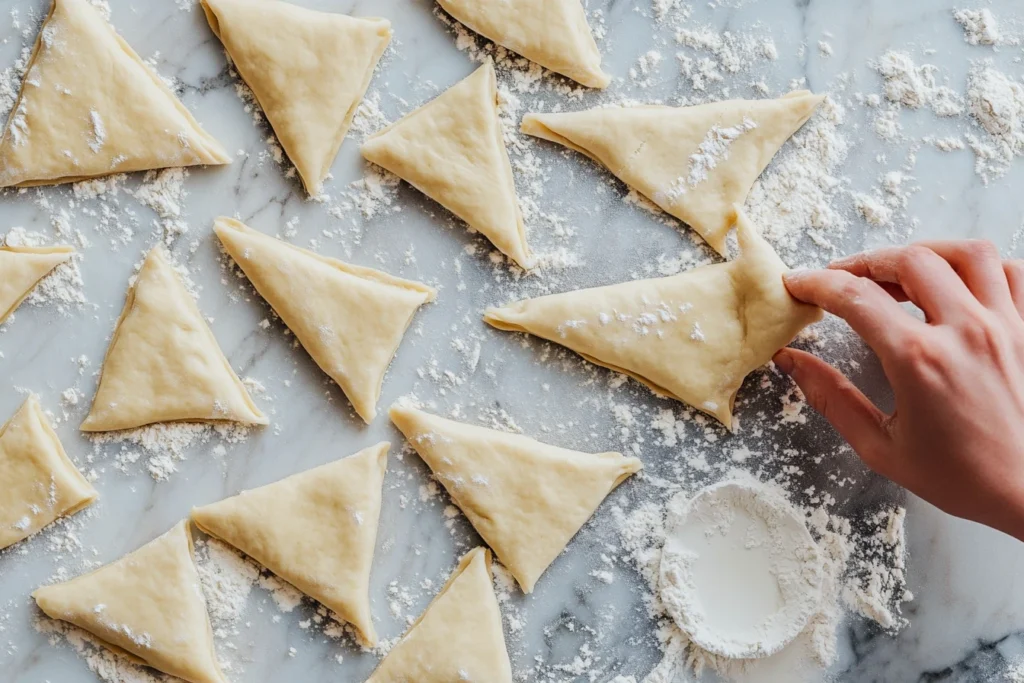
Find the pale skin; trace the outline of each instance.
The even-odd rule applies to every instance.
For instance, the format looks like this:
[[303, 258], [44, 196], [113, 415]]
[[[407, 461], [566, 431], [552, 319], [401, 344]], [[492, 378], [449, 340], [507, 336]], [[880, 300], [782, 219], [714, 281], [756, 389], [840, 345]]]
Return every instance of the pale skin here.
[[[811, 405], [826, 417], [869, 467], [950, 514], [981, 523], [1024, 540], [1024, 260], [1002, 260], [997, 249], [987, 241], [940, 241], [878, 250], [835, 261], [825, 270], [795, 271], [784, 278], [793, 297], [816, 305], [846, 320], [877, 354], [895, 395], [895, 410], [890, 416], [879, 409], [839, 371], [811, 354], [787, 347], [774, 356], [776, 365], [799, 385]], [[916, 317], [899, 303], [909, 300], [924, 312], [925, 320]]]

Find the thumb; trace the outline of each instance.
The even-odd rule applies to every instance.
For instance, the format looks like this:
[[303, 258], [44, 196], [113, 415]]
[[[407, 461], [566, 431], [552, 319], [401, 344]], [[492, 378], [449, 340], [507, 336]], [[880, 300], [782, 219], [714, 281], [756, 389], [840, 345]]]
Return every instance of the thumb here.
[[869, 468], [883, 474], [889, 462], [891, 439], [884, 426], [887, 416], [879, 409], [842, 373], [814, 355], [791, 348], [784, 348], [777, 353], [773, 359], [780, 371], [792, 377], [804, 394], [808, 403], [826, 418], [846, 441], [850, 444]]

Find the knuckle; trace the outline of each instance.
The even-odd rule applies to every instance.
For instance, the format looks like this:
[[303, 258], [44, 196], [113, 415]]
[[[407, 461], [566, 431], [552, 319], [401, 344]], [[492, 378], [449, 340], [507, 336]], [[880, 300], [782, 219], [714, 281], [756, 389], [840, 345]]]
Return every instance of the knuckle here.
[[851, 274], [846, 274], [839, 286], [839, 293], [843, 298], [853, 302], [869, 294], [871, 287], [871, 283], [867, 279], [855, 276]]
[[907, 272], [913, 270], [922, 264], [936, 258], [936, 254], [930, 249], [922, 245], [916, 244], [907, 247], [900, 251], [897, 257], [897, 268], [902, 272]]
[[960, 332], [965, 344], [972, 352], [989, 356], [996, 356], [1000, 354], [1007, 341], [1005, 329], [995, 321], [992, 316], [983, 311], [969, 317], [961, 327]]
[[987, 261], [1000, 260], [1000, 256], [999, 251], [995, 244], [989, 240], [968, 240], [965, 245], [965, 251], [968, 257], [974, 260]]

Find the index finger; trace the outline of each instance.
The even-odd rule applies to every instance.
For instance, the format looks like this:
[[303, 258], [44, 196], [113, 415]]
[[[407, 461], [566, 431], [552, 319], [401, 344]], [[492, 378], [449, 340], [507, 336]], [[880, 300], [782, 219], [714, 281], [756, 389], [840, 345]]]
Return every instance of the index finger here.
[[784, 281], [793, 298], [815, 305], [845, 320], [882, 359], [901, 347], [908, 336], [928, 326], [924, 322], [913, 317], [898, 304], [895, 299], [880, 286], [871, 280], [840, 270], [791, 271], [784, 276]]

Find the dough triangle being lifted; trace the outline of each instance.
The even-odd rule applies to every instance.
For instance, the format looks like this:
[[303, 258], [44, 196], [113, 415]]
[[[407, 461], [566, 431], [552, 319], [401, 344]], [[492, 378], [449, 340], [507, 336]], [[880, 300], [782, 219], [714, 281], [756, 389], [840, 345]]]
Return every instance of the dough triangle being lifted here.
[[369, 605], [369, 580], [375, 546], [389, 443], [383, 442], [351, 456], [209, 505], [193, 509], [191, 518], [201, 530], [239, 549], [300, 590], [316, 599], [352, 625], [370, 646], [378, 644]]
[[435, 298], [435, 290], [419, 283], [398, 278], [376, 270], [355, 266], [296, 247], [258, 232], [235, 220], [221, 217], [216, 220], [215, 230], [226, 250], [245, 273], [262, 297], [266, 299], [317, 363], [343, 390], [358, 414], [369, 424], [374, 418], [384, 376], [417, 309]]
[[129, 429], [159, 422], [182, 421], [233, 421], [251, 424], [267, 424], [268, 420], [255, 405], [229, 364], [195, 302], [166, 258], [163, 248], [158, 246], [150, 251], [129, 290], [104, 360], [98, 387], [89, 414], [80, 427], [83, 431], [94, 432]]
[[824, 97], [796, 90], [777, 100], [735, 100], [685, 107], [651, 106], [601, 108], [571, 113], [529, 114], [522, 119], [522, 132], [564, 145], [595, 160], [670, 214], [688, 224], [720, 254], [725, 255], [725, 238], [731, 227], [733, 204], [743, 204], [752, 186], [782, 145], [809, 119]]
[[51, 618], [66, 621], [90, 633], [112, 650], [137, 662], [192, 683], [224, 683], [215, 655], [211, 629], [197, 571], [192, 558], [192, 541], [187, 522], [183, 521], [165, 534], [118, 560], [68, 582], [39, 588], [32, 594], [41, 610]]
[[420, 617], [390, 651], [366, 683], [454, 683], [461, 681], [495, 683], [512, 683], [513, 679], [505, 642], [499, 606], [494, 592], [489, 551], [478, 547], [465, 555], [445, 585]]
[[0, 495], [0, 549], [5, 548], [37, 532], [60, 517], [73, 514], [91, 504], [97, 497], [97, 491], [80, 473], [68, 457], [58, 437], [45, 416], [35, 395], [30, 395], [16, 413], [0, 430]]
[[628, 375], [647, 385], [657, 394], [683, 401], [732, 427], [732, 410], [736, 395], [746, 375], [769, 361], [776, 351], [789, 343], [804, 327], [822, 318], [820, 309], [798, 302], [789, 295], [781, 278], [787, 268], [741, 212], [736, 217], [741, 254], [735, 261], [704, 266], [675, 276], [629, 282], [531, 299], [486, 311], [484, 320], [499, 329], [529, 333], [568, 347], [591, 362]]
[[445, 11], [477, 33], [553, 71], [568, 77], [588, 87], [603, 88], [609, 84], [611, 78], [601, 70], [601, 56], [587, 22], [586, 15], [580, 0], [437, 0]]
[[515, 191], [514, 180], [498, 117], [496, 80], [493, 63], [488, 61], [467, 78], [450, 88], [435, 99], [369, 138], [362, 146], [362, 154], [368, 160], [392, 172], [443, 206], [489, 239], [499, 250], [527, 270], [535, 265], [526, 240], [525, 230]]
[[342, 143], [379, 60], [391, 39], [390, 23], [382, 18], [361, 19], [334, 13], [313, 11], [278, 0], [201, 0], [210, 27], [222, 42], [238, 71], [253, 92], [281, 144], [296, 168], [305, 188], [312, 195], [318, 194]]
[[430, 467], [485, 541], [514, 576], [526, 594], [532, 592], [537, 580], [616, 486], [643, 467], [640, 461], [617, 453], [589, 454], [547, 445], [527, 437], [451, 421], [408, 407], [396, 405], [390, 409], [391, 419]]
[[24, 300], [38, 283], [57, 266], [68, 261], [74, 253], [74, 248], [67, 246], [39, 247], [0, 246], [0, 323], [4, 322]]
[[55, 0], [37, 39], [19, 97], [12, 110], [0, 144], [0, 187], [56, 184], [111, 174], [178, 166], [231, 163], [224, 149], [200, 126], [169, 89], [86, 0]]

